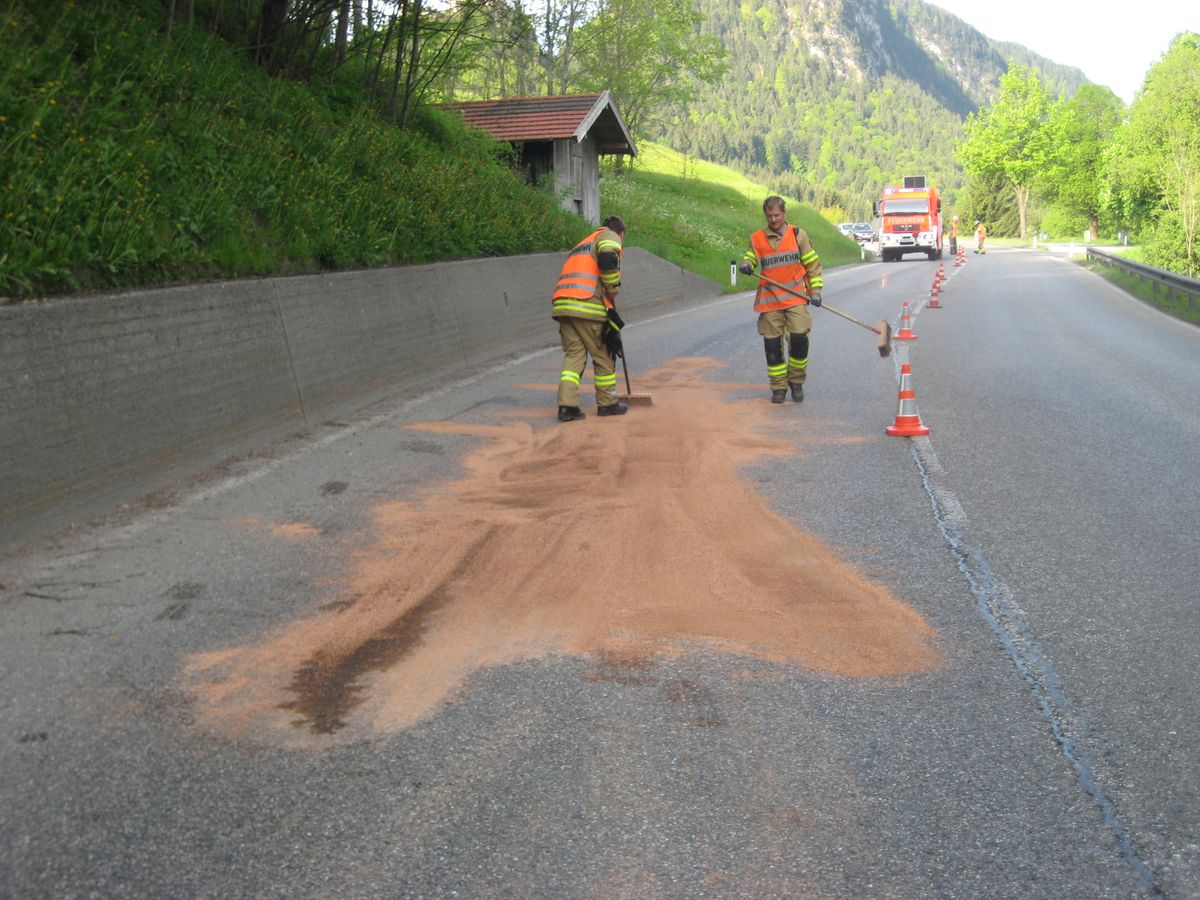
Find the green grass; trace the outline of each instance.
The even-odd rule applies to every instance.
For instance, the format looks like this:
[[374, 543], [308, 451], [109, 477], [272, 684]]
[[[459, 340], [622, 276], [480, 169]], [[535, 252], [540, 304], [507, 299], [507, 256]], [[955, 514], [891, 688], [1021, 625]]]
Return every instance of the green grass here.
[[228, 45], [198, 30], [177, 29], [170, 42], [158, 29], [162, 4], [147, 4], [155, 19], [129, 14], [137, 5], [45, 1], [12, 4], [0, 19], [0, 202], [0, 294], [24, 296], [75, 290], [520, 253], [569, 247], [587, 224], [561, 210], [552, 194], [526, 186], [494, 143], [469, 134], [453, 119], [429, 116], [420, 131], [399, 131], [365, 106], [258, 72]]
[[[753, 286], [753, 279], [740, 277], [738, 288], [729, 287], [729, 262], [745, 253], [751, 233], [765, 225], [761, 202], [775, 191], [726, 167], [697, 160], [660, 145], [641, 141], [633, 168], [619, 173], [607, 168], [601, 182], [603, 215], [616, 214], [625, 220], [628, 230], [625, 242], [667, 259], [692, 272], [727, 286], [727, 290], [746, 290]], [[861, 260], [858, 245], [812, 209], [786, 197], [790, 222], [807, 231], [826, 268]]]
[[[569, 247], [592, 227], [562, 210], [550, 192], [527, 186], [509, 163], [509, 148], [468, 132], [452, 117], [426, 111], [404, 132], [385, 122], [355, 94], [353, 77], [319, 88], [267, 76], [221, 40], [199, 29], [176, 28], [170, 39], [161, 32], [162, 4], [156, 0], [78, 3], [73, 0], [10, 0], [0, 11], [0, 295], [18, 299], [69, 292], [560, 250]], [[727, 286], [730, 259], [742, 255], [751, 232], [763, 225], [762, 199], [774, 191], [727, 168], [688, 159], [666, 148], [644, 143], [632, 171], [606, 174], [602, 182], [604, 214], [619, 213], [628, 224], [628, 242]], [[859, 259], [858, 247], [816, 212], [789, 199], [790, 220], [808, 231], [827, 268]]]

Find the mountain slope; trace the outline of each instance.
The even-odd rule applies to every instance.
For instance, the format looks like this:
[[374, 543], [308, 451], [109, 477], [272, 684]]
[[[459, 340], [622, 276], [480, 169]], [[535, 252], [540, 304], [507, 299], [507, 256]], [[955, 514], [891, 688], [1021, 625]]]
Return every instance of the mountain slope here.
[[917, 0], [697, 0], [706, 19], [703, 29], [719, 38], [728, 55], [729, 70], [721, 82], [700, 92], [685, 110], [678, 110], [654, 135], [687, 154], [744, 169], [786, 193], [853, 218], [865, 218], [882, 185], [913, 173], [927, 173], [952, 197], [964, 179], [952, 156], [967, 114], [994, 97], [1010, 57], [1039, 69], [1050, 91], [1071, 95], [1085, 80], [1082, 72], [1052, 63], [1016, 45], [996, 43], [950, 13]]

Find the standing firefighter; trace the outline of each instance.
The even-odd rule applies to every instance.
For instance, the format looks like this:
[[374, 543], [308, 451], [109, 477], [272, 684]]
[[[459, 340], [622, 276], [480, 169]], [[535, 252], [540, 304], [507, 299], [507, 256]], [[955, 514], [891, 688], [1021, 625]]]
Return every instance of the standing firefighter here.
[[552, 317], [558, 321], [564, 356], [557, 396], [559, 422], [567, 422], [584, 418], [585, 414], [579, 407], [580, 384], [590, 355], [592, 361], [598, 416], [625, 415], [628, 406], [616, 398], [615, 356], [623, 354], [620, 333], [623, 323], [615, 307], [615, 299], [620, 290], [621, 264], [625, 226], [620, 218], [612, 216], [604, 221], [604, 226], [586, 237], [572, 249], [562, 268], [552, 302]]
[[953, 216], [952, 219], [950, 229], [950, 252], [952, 256], [957, 254], [957, 242], [959, 234], [958, 216]]
[[[752, 275], [757, 265], [762, 264], [762, 275], [807, 295], [807, 300], [765, 281], [760, 281], [753, 308], [759, 313], [758, 332], [763, 338], [773, 403], [784, 403], [790, 386], [793, 402], [802, 402], [807, 370], [811, 317], [808, 304], [820, 307], [823, 284], [821, 262], [805, 231], [787, 224], [785, 203], [780, 196], [767, 197], [763, 205], [767, 226], [751, 235], [750, 246], [739, 265], [740, 272]], [[784, 355], [784, 335], [789, 337], [787, 359]]]
[[987, 228], [981, 220], [976, 220], [975, 227], [976, 246], [975, 253], [985, 253], [985, 244], [987, 233]]

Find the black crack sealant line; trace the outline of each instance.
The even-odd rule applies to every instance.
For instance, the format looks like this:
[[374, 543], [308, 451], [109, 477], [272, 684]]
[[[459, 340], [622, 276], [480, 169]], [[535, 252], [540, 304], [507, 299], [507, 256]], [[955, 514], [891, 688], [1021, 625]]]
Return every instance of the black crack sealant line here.
[[1102, 814], [1104, 822], [1118, 842], [1125, 860], [1136, 876], [1139, 887], [1155, 897], [1162, 897], [1154, 873], [1138, 854], [1128, 831], [1119, 818], [1116, 807], [1097, 780], [1093, 760], [1082, 741], [1090, 729], [1086, 712], [1070, 699], [1051, 661], [1032, 633], [1023, 612], [996, 580], [984, 555], [965, 540], [961, 526], [967, 520], [962, 507], [951, 492], [936, 488], [932, 474], [943, 471], [927, 438], [913, 438], [912, 453], [937, 524], [967, 582], [979, 613], [999, 640], [1021, 676], [1033, 692], [1038, 705], [1078, 782]]

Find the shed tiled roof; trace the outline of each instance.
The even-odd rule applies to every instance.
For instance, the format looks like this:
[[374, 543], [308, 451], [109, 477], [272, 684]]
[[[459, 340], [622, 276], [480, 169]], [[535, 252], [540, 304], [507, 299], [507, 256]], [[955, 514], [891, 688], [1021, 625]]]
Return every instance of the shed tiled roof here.
[[444, 108], [455, 110], [470, 126], [486, 131], [498, 140], [511, 141], [539, 141], [569, 139], [582, 140], [589, 132], [593, 133], [603, 152], [636, 153], [633, 143], [617, 111], [609, 93], [602, 93], [514, 98], [444, 104]]

